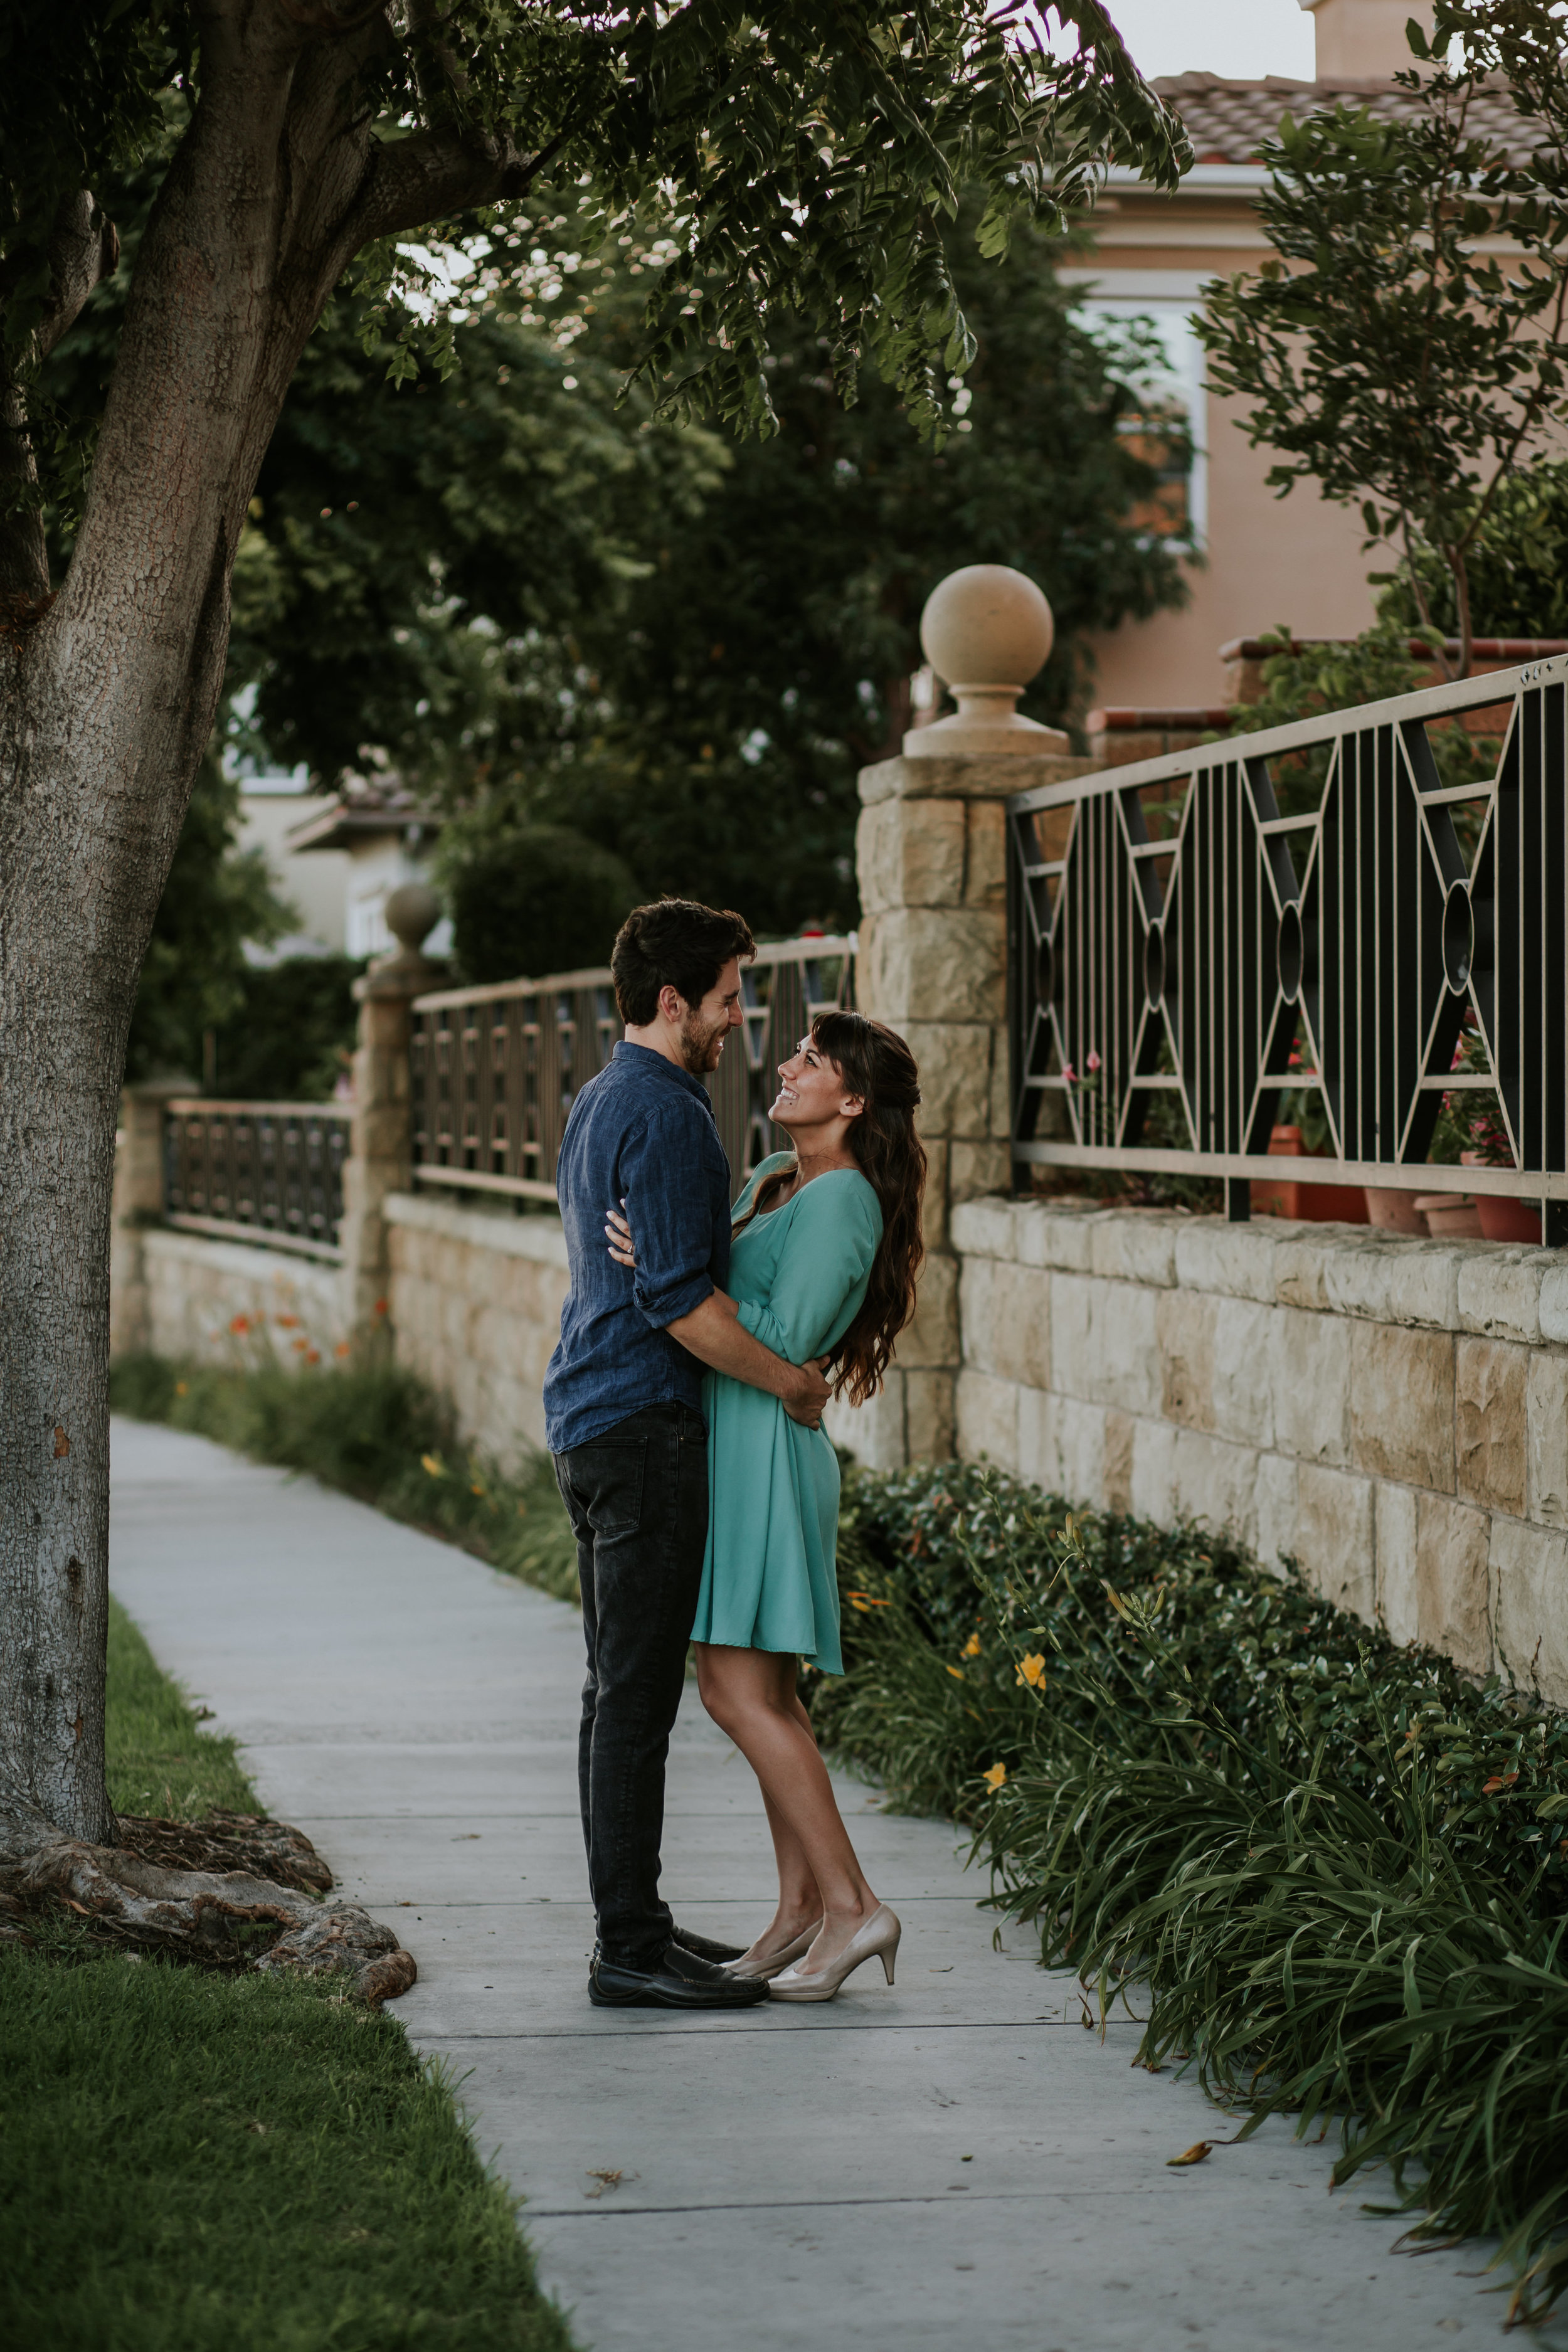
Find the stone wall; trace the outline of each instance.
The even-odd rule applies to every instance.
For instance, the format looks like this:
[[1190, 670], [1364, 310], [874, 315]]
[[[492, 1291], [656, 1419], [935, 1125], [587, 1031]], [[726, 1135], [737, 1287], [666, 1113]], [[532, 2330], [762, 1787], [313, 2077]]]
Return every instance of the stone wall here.
[[547, 1362], [558, 1338], [561, 1310], [568, 1288], [564, 1235], [553, 1214], [519, 1216], [454, 1205], [428, 1193], [391, 1195], [384, 1203], [390, 1262], [388, 1298], [397, 1362], [410, 1367], [451, 1402], [462, 1436], [511, 1466], [524, 1449], [544, 1444], [542, 1386]]
[[953, 1209], [963, 1368], [957, 1384], [957, 1451], [967, 1459], [987, 1456], [1056, 1493], [1167, 1524], [1190, 1517], [1228, 1532], [1268, 1564], [1293, 1556], [1317, 1591], [1396, 1637], [1436, 1645], [1478, 1675], [1495, 1669], [1568, 1704], [1568, 1257], [1538, 1249], [1373, 1235], [1364, 1228], [1065, 1208], [991, 1197]]
[[220, 1363], [253, 1361], [263, 1343], [281, 1357], [329, 1356], [347, 1337], [341, 1272], [336, 1266], [268, 1247], [229, 1242], [177, 1230], [149, 1227], [140, 1233], [138, 1275], [143, 1302], [136, 1342], [160, 1355]]
[[1049, 752], [979, 758], [903, 756], [862, 771], [857, 856], [862, 909], [856, 982], [859, 1008], [904, 1034], [921, 1066], [923, 1100], [919, 1121], [930, 1164], [924, 1225], [927, 1254], [916, 1317], [902, 1337], [883, 1396], [858, 1412], [834, 1412], [828, 1423], [835, 1436], [876, 1467], [950, 1454], [952, 1449], [954, 1388], [959, 1368], [958, 1268], [950, 1236], [949, 1213], [957, 1204], [1007, 1184], [1010, 1160], [1005, 1004], [1005, 795], [1087, 772], [1089, 762]]

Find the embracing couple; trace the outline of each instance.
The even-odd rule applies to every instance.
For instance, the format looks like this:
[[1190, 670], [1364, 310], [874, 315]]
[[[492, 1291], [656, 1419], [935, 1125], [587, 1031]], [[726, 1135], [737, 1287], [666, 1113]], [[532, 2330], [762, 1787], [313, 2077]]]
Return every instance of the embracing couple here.
[[[926, 1159], [914, 1127], [919, 1074], [901, 1038], [852, 1011], [825, 1013], [783, 1064], [771, 1116], [793, 1146], [763, 1160], [731, 1206], [731, 1173], [704, 1084], [742, 1021], [741, 964], [755, 945], [740, 916], [669, 898], [634, 911], [617, 935], [611, 965], [625, 1034], [609, 1064], [577, 1094], [563, 1140], [556, 1180], [572, 1280], [544, 1388], [548, 1440], [576, 1538], [587, 1652], [579, 1756], [580, 1801], [597, 1932], [588, 1991], [595, 2005], [729, 2009], [765, 1999], [828, 2000], [861, 1962], [879, 1958], [890, 1984], [900, 1927], [860, 1870], [796, 1687], [800, 1660], [841, 1674], [836, 1549], [839, 1471], [820, 1415], [834, 1393], [858, 1403], [876, 1392], [914, 1302]], [[778, 1864], [775, 1916], [744, 1952], [679, 1928], [658, 1891], [665, 1764], [692, 1642], [701, 1702], [758, 1775]]]

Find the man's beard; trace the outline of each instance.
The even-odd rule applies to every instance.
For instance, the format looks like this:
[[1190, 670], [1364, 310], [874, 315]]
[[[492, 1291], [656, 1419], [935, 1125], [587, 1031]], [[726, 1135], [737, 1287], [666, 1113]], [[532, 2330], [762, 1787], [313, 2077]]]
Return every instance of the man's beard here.
[[727, 1014], [721, 1024], [717, 1027], [704, 1024], [695, 1013], [688, 1011], [680, 1034], [683, 1066], [692, 1076], [701, 1077], [714, 1071], [719, 1066], [729, 1024]]

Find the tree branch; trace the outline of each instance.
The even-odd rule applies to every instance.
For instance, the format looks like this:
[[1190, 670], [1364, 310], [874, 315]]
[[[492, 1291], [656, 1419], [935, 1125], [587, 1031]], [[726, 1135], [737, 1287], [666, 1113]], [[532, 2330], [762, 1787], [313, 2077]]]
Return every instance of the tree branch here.
[[445, 132], [421, 132], [379, 148], [361, 195], [342, 227], [346, 260], [363, 247], [388, 236], [409, 234], [451, 214], [527, 195], [539, 173], [563, 151], [578, 126], [573, 123], [531, 156], [509, 142], [489, 139], [463, 142]]

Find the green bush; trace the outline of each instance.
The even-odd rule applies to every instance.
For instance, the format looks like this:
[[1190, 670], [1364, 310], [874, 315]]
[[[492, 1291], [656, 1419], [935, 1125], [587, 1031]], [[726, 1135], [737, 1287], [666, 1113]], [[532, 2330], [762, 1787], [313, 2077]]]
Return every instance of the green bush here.
[[416, 1375], [393, 1364], [290, 1365], [271, 1359], [263, 1337], [249, 1328], [235, 1334], [237, 1342], [257, 1347], [256, 1360], [226, 1367], [176, 1362], [146, 1354], [121, 1358], [111, 1370], [110, 1399], [113, 1410], [201, 1433], [256, 1459], [306, 1474], [457, 1545], [564, 1601], [578, 1599], [574, 1543], [548, 1456], [537, 1455], [512, 1473], [457, 1444], [450, 1412]]
[[457, 961], [465, 981], [474, 983], [543, 975], [606, 964], [619, 925], [643, 895], [627, 865], [615, 852], [570, 827], [539, 824], [493, 833], [470, 845], [458, 841], [445, 861]]
[[966, 1818], [993, 1874], [993, 1903], [1035, 1924], [1047, 1964], [1074, 1966], [1107, 2008], [1131, 1979], [1142, 1987], [1144, 2063], [1188, 2058], [1214, 2094], [1252, 2111], [1243, 2136], [1276, 2110], [1342, 2120], [1338, 2182], [1381, 2160], [1422, 2237], [1494, 2232], [1521, 2271], [1516, 2313], [1537, 2315], [1568, 2282], [1568, 2092], [1558, 2054], [1568, 2010], [1562, 1948], [1568, 1873], [1568, 1718], [1492, 1678], [1478, 1686], [1437, 1654], [1404, 1648], [1193, 1528], [1164, 1531], [1123, 1517], [1084, 1515], [991, 1471], [954, 1465], [847, 1481], [841, 1551], [847, 1677], [812, 1689], [822, 1738], [886, 1777], [898, 1801]]

